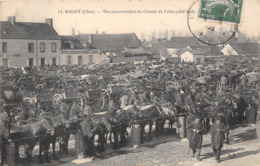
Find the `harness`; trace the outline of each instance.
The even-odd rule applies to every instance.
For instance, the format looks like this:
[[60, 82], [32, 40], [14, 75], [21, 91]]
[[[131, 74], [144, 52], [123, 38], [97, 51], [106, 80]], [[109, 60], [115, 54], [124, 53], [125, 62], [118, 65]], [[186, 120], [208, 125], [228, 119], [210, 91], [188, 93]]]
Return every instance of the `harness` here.
[[[159, 122], [157, 123], [162, 123], [165, 119], [165, 115], [164, 117], [165, 112], [161, 109], [160, 110], [159, 106], [156, 105], [156, 107], [158, 111], [160, 114], [161, 117], [162, 115], [162, 120]], [[158, 117], [158, 119], [159, 119], [159, 118]]]
[[50, 128], [44, 124], [44, 122], [42, 118], [41, 122], [44, 128], [47, 129], [46, 136], [47, 134], [48, 133], [53, 130], [54, 130], [54, 128]]

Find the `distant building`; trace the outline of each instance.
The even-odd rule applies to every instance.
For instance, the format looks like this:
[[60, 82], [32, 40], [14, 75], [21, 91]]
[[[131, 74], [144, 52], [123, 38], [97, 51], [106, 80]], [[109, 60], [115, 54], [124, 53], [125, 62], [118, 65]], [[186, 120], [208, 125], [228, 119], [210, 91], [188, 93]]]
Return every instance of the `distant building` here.
[[205, 58], [205, 54], [200, 50], [188, 50], [190, 51], [185, 51], [185, 52], [181, 54], [181, 62], [192, 62], [196, 64], [199, 64], [204, 63]]
[[258, 43], [230, 43], [226, 45], [225, 46], [221, 51], [224, 55], [230, 56], [234, 55], [239, 56], [256, 57], [259, 57], [260, 55], [260, 44]]
[[0, 37], [1, 41], [0, 48], [1, 51], [0, 56], [0, 66], [7, 67], [17, 67], [34, 66], [47, 65], [45, 64], [53, 65], [60, 64], [59, 59], [61, 44], [61, 40], [58, 34], [53, 27], [53, 19], [46, 19], [45, 23], [20, 22], [15, 22], [15, 16], [11, 16], [13, 17], [8, 17], [8, 21], [0, 21]]
[[172, 48], [179, 49], [186, 48], [188, 46], [199, 46], [200, 44], [195, 37], [191, 36], [193, 37], [172, 37], [170, 41], [168, 42], [172, 43]]
[[178, 58], [185, 48], [187, 48], [190, 46], [200, 46], [199, 42], [193, 37], [172, 37], [171, 40], [165, 41], [167, 40], [157, 40], [154, 43], [155, 39], [152, 40], [154, 41], [150, 41], [149, 48], [153, 54], [155, 54], [161, 57], [172, 58], [170, 57]]
[[79, 36], [61, 36], [62, 41], [62, 45], [60, 59], [60, 64], [63, 65], [79, 65], [79, 66], [83, 65], [100, 64], [109, 63], [109, 57], [104, 53], [98, 49], [94, 48], [87, 42], [82, 44], [80, 41], [80, 40]]
[[[112, 63], [127, 62], [142, 61], [147, 59], [147, 56], [149, 56], [149, 52], [143, 51], [145, 50], [142, 46], [135, 33], [131, 33], [127, 34], [80, 34], [79, 36], [81, 43], [90, 43], [90, 45], [94, 48], [98, 49], [104, 53], [110, 58], [110, 62]], [[129, 55], [128, 51], [130, 50], [136, 50], [132, 51]], [[142, 50], [143, 52], [139, 51], [135, 52], [137, 50]]]

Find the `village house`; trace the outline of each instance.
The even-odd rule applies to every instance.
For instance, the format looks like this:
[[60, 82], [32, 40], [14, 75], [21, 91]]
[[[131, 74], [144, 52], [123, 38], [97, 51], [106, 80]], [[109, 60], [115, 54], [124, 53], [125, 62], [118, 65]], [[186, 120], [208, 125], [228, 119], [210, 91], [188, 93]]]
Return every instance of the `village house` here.
[[135, 33], [130, 33], [128, 34], [80, 34], [79, 37], [81, 41], [82, 44], [90, 43], [91, 46], [98, 49], [104, 53], [110, 58], [110, 62], [112, 63], [129, 62], [142, 61], [146, 60], [148, 55], [150, 55], [148, 51], [142, 47], [142, 46]]
[[224, 55], [229, 56], [238, 56], [255, 57], [259, 57], [260, 55], [260, 44], [258, 43], [230, 43], [226, 45], [225, 46], [221, 51]]
[[50, 18], [45, 20], [45, 23], [20, 22], [16, 22], [15, 16], [10, 16], [12, 17], [8, 17], [8, 21], [0, 21], [0, 37], [1, 41], [0, 48], [1, 51], [0, 56], [0, 66], [7, 67], [16, 67], [35, 66], [39, 67], [41, 65], [55, 65], [59, 64], [59, 58], [61, 45], [61, 41], [59, 36], [53, 27], [53, 20]]
[[158, 41], [154, 42], [155, 40], [150, 41], [149, 48], [153, 54], [155, 54], [160, 57], [171, 58], [179, 58], [180, 56], [180, 55], [184, 49], [190, 46], [199, 46], [199, 42], [193, 37], [172, 37], [171, 40]]
[[205, 53], [203, 51], [199, 50], [188, 50], [181, 54], [181, 62], [191, 62], [196, 64], [200, 64], [204, 63], [205, 57]]
[[61, 36], [62, 42], [61, 52], [60, 59], [60, 65], [79, 65], [77, 66], [85, 65], [98, 64], [102, 64], [109, 63], [109, 59], [107, 55], [98, 49], [92, 47], [89, 42], [81, 43], [80, 40], [79, 36]]

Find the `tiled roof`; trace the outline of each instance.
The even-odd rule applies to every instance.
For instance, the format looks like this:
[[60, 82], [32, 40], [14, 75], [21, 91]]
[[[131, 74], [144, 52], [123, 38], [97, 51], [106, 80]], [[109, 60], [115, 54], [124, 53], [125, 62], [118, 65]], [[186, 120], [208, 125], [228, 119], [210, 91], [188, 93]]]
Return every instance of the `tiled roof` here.
[[199, 49], [204, 50], [202, 51], [206, 54], [215, 55], [222, 55], [224, 54], [220, 51], [223, 49], [223, 46], [212, 46], [206, 45], [203, 45], [199, 46], [190, 46], [193, 50], [195, 49]]
[[195, 39], [197, 38], [191, 37], [172, 37], [170, 41], [171, 45], [172, 43], [171, 48], [184, 48], [188, 46], [195, 46], [199, 45], [199, 42]]
[[92, 40], [92, 46], [101, 50], [101, 51], [118, 52], [122, 51], [125, 48], [136, 48], [141, 47], [141, 44], [135, 34], [136, 33], [131, 33], [127, 34], [94, 34]]
[[230, 46], [239, 54], [259, 55], [260, 53], [260, 44], [258, 43], [230, 43]]
[[[76, 36], [61, 36], [61, 45], [62, 49], [70, 49], [70, 44], [73, 43], [74, 45], [74, 49], [86, 49], [81, 43], [78, 37]], [[89, 48], [88, 46], [87, 48]]]
[[0, 38], [3, 39], [28, 39], [47, 40], [60, 40], [60, 38], [58, 34], [53, 27], [46, 23], [31, 23], [19, 22], [15, 22], [14, 25], [7, 21], [0, 21]]

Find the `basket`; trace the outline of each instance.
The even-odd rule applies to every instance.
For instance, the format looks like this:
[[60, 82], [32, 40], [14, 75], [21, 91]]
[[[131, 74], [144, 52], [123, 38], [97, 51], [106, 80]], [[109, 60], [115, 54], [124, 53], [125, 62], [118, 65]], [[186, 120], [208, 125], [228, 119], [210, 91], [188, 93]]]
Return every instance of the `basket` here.
[[90, 99], [95, 99], [99, 98], [102, 94], [102, 90], [98, 89], [91, 89], [93, 90], [88, 90], [87, 95]]
[[50, 92], [46, 93], [41, 93], [37, 95], [37, 101], [43, 102], [47, 102], [52, 101], [52, 100], [54, 93], [48, 93]]
[[65, 98], [68, 99], [75, 99], [79, 98], [79, 89], [64, 89], [65, 91]]
[[125, 86], [119, 85], [114, 85], [116, 86], [111, 86], [112, 92], [117, 92], [115, 93], [123, 92], [125, 88]]

